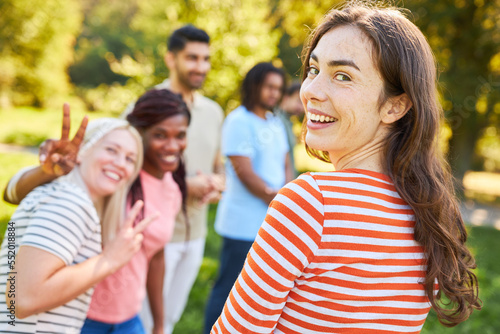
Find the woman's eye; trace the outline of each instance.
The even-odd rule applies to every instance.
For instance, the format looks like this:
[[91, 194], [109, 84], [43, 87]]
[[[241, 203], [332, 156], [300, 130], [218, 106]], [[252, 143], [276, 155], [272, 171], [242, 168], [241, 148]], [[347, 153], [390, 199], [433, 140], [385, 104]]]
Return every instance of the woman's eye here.
[[110, 153], [117, 153], [117, 150], [115, 148], [111, 147], [107, 147], [106, 150], [107, 151]]
[[334, 77], [336, 80], [343, 81], [351, 81], [351, 78], [348, 76], [344, 74], [340, 73], [339, 73], [334, 76]]
[[157, 133], [153, 135], [153, 138], [158, 139], [164, 139], [165, 137], [164, 135], [160, 133]]
[[312, 75], [314, 76], [319, 74], [319, 70], [318, 69], [313, 67], [309, 67], [307, 71], [308, 75]]
[[126, 160], [128, 163], [135, 164], [136, 160], [134, 158], [130, 157], [126, 157]]

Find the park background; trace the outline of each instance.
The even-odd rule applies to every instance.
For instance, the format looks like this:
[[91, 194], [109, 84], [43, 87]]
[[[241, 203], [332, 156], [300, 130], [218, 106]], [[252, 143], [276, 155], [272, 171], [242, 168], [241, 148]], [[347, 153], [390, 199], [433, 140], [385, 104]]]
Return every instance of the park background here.
[[[300, 80], [302, 46], [308, 34], [324, 13], [339, 1], [299, 0], [0, 0], [0, 189], [4, 188], [8, 179], [20, 168], [37, 163], [36, 148], [44, 139], [60, 135], [62, 102], [71, 103], [73, 132], [85, 113], [91, 118], [119, 115], [126, 105], [169, 75], [162, 58], [166, 50], [166, 38], [174, 30], [189, 22], [207, 31], [210, 36], [212, 69], [201, 92], [219, 103], [227, 113], [239, 104], [238, 95], [239, 84], [248, 70], [259, 61], [270, 61], [286, 70], [291, 80]], [[432, 312], [421, 333], [500, 333], [500, 262], [496, 259], [500, 253], [500, 132], [500, 0], [409, 0], [392, 2], [410, 10], [409, 18], [419, 26], [428, 39], [438, 62], [440, 99], [446, 118], [441, 136], [441, 147], [446, 153], [457, 181], [457, 192], [461, 196], [470, 235], [469, 244], [476, 256], [480, 283], [480, 296], [484, 303], [483, 311], [473, 313], [470, 320], [452, 329], [441, 326]], [[200, 333], [202, 324], [204, 304], [216, 274], [220, 239], [213, 230], [215, 206], [210, 209], [209, 229], [205, 258], [186, 310], [174, 333]], [[303, 171], [332, 169], [328, 165], [309, 159], [300, 143], [296, 148], [299, 169]], [[0, 201], [0, 234], [16, 207]]]

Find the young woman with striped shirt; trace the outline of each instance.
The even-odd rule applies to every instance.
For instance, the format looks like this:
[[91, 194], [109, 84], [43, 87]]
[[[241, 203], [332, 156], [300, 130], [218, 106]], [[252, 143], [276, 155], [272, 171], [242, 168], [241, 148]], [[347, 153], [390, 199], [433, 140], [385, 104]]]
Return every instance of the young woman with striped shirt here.
[[[25, 197], [10, 220], [0, 251], [0, 314], [3, 318], [0, 322], [0, 333], [79, 333], [85, 319], [94, 285], [126, 264], [140, 248], [143, 240], [142, 231], [152, 219], [145, 219], [133, 227], [133, 223], [143, 203], [138, 202], [124, 220], [125, 198], [128, 188], [139, 172], [142, 162], [142, 141], [137, 131], [125, 121], [107, 118], [89, 123], [79, 154], [79, 163], [68, 175], [36, 188]], [[125, 220], [124, 225], [118, 228], [118, 224]], [[77, 137], [83, 137], [83, 129]], [[105, 247], [101, 250], [101, 241]]]
[[[436, 96], [436, 67], [430, 48], [421, 32], [396, 9], [373, 8], [355, 3], [330, 12], [312, 34], [304, 51], [304, 72], [301, 96], [307, 115], [305, 138], [308, 151], [317, 158], [332, 163], [336, 171], [325, 173], [306, 173], [284, 187], [271, 204], [263, 225], [212, 333], [419, 333], [432, 306], [444, 325], [453, 326], [467, 319], [473, 309], [480, 309], [474, 259], [465, 245], [467, 235], [453, 191], [452, 179], [438, 149], [437, 140], [442, 114]], [[451, 303], [451, 308], [444, 307], [445, 295]]]

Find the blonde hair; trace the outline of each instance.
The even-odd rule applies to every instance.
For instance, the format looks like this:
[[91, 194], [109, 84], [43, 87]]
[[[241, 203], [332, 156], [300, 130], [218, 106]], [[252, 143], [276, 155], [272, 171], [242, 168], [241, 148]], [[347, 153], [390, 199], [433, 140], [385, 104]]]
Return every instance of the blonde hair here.
[[137, 155], [133, 172], [131, 176], [124, 186], [120, 188], [112, 194], [101, 199], [95, 205], [101, 221], [102, 235], [102, 243], [105, 245], [114, 238], [120, 226], [125, 219], [126, 203], [127, 195], [132, 184], [138, 176], [143, 164], [143, 148], [142, 139], [138, 131], [125, 120], [110, 118], [101, 118], [90, 122], [87, 128], [83, 142], [79, 152], [80, 159], [89, 154], [96, 146], [104, 136], [117, 129], [123, 129], [128, 131], [136, 141], [137, 151]]

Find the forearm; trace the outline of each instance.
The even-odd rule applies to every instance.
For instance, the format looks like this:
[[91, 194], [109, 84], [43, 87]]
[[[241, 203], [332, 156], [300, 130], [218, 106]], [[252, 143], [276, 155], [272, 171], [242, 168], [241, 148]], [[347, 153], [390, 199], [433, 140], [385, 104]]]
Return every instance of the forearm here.
[[10, 179], [4, 191], [4, 200], [12, 204], [19, 204], [24, 197], [32, 190], [38, 186], [53, 181], [56, 177], [45, 173], [40, 166], [37, 166], [27, 170], [23, 169]]
[[225, 175], [225, 173], [223, 161], [219, 151], [218, 151], [216, 155], [216, 157], [214, 161], [213, 172], [213, 173], [224, 177]]
[[248, 190], [255, 196], [263, 200], [267, 204], [269, 204], [277, 193], [277, 190], [270, 188], [262, 178], [258, 175], [257, 175], [253, 169], [251, 161], [249, 157], [241, 156], [229, 156], [232, 165], [235, 172], [239, 179]]
[[47, 311], [62, 305], [76, 298], [117, 269], [101, 254], [75, 265], [65, 266], [58, 270], [53, 274], [42, 279], [36, 277], [37, 273], [36, 267], [31, 264], [23, 266], [22, 261], [18, 262], [18, 269], [17, 273], [18, 285], [18, 293], [16, 294], [17, 316], [23, 318], [38, 313]]
[[162, 329], [163, 327], [163, 285], [165, 270], [164, 249], [161, 249], [158, 253], [154, 255], [150, 262], [148, 271], [147, 282], [147, 290], [149, 302], [155, 328]]
[[239, 179], [252, 194], [257, 197], [263, 200], [267, 205], [271, 202], [277, 193], [277, 190], [270, 188], [262, 178], [256, 174], [252, 171], [253, 172], [249, 172], [238, 174]]

